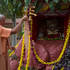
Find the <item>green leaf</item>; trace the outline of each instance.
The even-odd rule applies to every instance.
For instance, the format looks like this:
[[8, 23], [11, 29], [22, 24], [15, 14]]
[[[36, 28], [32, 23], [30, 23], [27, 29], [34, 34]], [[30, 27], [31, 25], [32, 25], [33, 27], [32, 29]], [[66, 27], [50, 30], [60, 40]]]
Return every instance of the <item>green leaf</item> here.
[[70, 0], [68, 0], [69, 1], [70, 3]]
[[32, 0], [24, 0], [26, 8], [28, 5], [29, 7], [29, 5], [31, 1]]
[[20, 69], [25, 70], [25, 67], [23, 66], [20, 67], [22, 68]]
[[40, 5], [36, 10], [35, 8], [35, 13], [39, 13], [38, 12], [42, 7], [41, 3]]
[[53, 0], [53, 2], [58, 3], [60, 1], [58, 0]]
[[49, 6], [52, 12], [54, 9], [54, 5], [52, 1], [49, 3]]
[[48, 0], [45, 0], [46, 3], [48, 3]]
[[15, 54], [11, 56], [13, 60], [17, 60], [19, 58], [15, 55], [17, 54]]
[[8, 54], [12, 53], [11, 52], [10, 48], [8, 51]]
[[31, 4], [34, 6], [36, 6], [38, 1], [39, 0], [35, 0], [35, 2]]
[[64, 3], [67, 3], [69, 1], [67, 0], [63, 0]]

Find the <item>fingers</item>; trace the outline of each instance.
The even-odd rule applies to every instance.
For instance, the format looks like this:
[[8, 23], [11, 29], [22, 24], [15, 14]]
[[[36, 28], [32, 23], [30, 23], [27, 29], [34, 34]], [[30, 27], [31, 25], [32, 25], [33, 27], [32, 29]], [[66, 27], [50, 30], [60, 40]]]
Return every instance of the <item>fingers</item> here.
[[35, 11], [35, 7], [31, 7], [30, 6], [29, 11], [31, 11], [35, 12], [34, 9]]
[[29, 12], [36, 12], [34, 10], [30, 10]]
[[29, 15], [31, 16], [34, 15], [32, 16], [37, 16], [37, 14], [33, 13], [30, 12]]
[[24, 15], [24, 18], [23, 16], [22, 20], [27, 21], [28, 20], [28, 16]]
[[31, 6], [29, 10], [29, 15], [32, 16], [37, 16], [37, 14], [35, 14], [35, 6]]
[[35, 13], [35, 9], [30, 8], [29, 11], [29, 12], [34, 13]]

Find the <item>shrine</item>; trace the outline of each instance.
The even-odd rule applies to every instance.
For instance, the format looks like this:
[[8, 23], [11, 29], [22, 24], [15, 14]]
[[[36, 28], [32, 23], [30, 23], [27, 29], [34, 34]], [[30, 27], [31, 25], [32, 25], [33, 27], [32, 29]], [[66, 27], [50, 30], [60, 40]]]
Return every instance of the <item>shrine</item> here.
[[[54, 4], [55, 7], [49, 5], [46, 1], [42, 0], [41, 1], [39, 0], [32, 0], [30, 3], [30, 0], [28, 1], [24, 1], [25, 5], [24, 11], [29, 17], [30, 19], [30, 21], [27, 21], [24, 25], [24, 33], [21, 39], [17, 45], [16, 46], [16, 50], [11, 52], [9, 55], [10, 57], [10, 64], [11, 70], [69, 70], [70, 68], [69, 63], [70, 65], [69, 60], [70, 62], [69, 58], [70, 50], [69, 51], [70, 47], [69, 39], [70, 29], [70, 12], [69, 14], [70, 9], [70, 5], [69, 2], [67, 6], [67, 4], [60, 3], [61, 4], [59, 5], [59, 3], [55, 3]], [[29, 12], [30, 8], [27, 6], [31, 6], [29, 5], [34, 6], [35, 6], [35, 14]], [[60, 8], [57, 8], [57, 4], [58, 5], [60, 6]], [[32, 14], [32, 16], [29, 16], [30, 15], [28, 14]], [[51, 8], [51, 12], [50, 10]]]

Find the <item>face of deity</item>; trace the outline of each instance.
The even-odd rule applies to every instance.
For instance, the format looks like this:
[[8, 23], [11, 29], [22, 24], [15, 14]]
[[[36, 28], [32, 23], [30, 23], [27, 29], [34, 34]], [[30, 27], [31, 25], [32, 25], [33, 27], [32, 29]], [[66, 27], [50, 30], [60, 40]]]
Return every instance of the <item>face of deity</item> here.
[[52, 21], [48, 21], [47, 26], [47, 28], [51, 31], [53, 31], [57, 29], [57, 23], [56, 23]]
[[56, 24], [53, 24], [49, 25], [49, 27], [50, 31], [54, 31], [56, 28]]
[[57, 34], [58, 32], [57, 22], [53, 20], [52, 21], [48, 21], [47, 24], [47, 30], [48, 34]]

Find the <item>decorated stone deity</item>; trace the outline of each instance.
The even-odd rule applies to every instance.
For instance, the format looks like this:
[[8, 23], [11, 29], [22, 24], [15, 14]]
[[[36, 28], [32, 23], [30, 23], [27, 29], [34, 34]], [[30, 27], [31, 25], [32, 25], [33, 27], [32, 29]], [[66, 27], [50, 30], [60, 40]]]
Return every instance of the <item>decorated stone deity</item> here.
[[57, 26], [58, 25], [51, 21], [48, 21], [47, 24], [47, 28], [48, 26], [47, 31], [49, 35], [52, 34], [58, 34], [58, 29], [56, 29]]
[[53, 20], [47, 20], [47, 25], [46, 34], [47, 38], [54, 39], [55, 38], [59, 38], [59, 30], [57, 26], [58, 26], [58, 23], [56, 19], [51, 19]]

